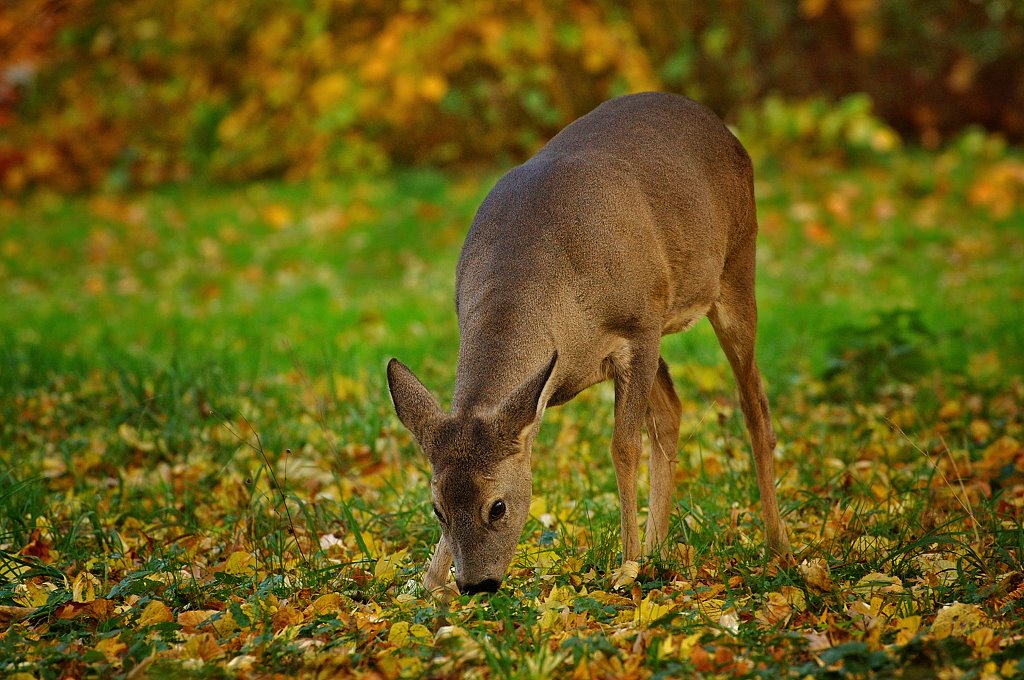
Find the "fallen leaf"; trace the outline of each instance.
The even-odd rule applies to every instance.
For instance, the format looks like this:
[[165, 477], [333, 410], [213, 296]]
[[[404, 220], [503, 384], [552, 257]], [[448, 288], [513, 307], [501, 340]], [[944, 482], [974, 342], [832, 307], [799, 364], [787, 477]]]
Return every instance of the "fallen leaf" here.
[[612, 577], [612, 588], [622, 588], [631, 585], [635, 582], [639, 572], [639, 566], [638, 562], [632, 560], [628, 560], [622, 563], [621, 567], [613, 572]]
[[222, 570], [231, 575], [238, 577], [250, 577], [255, 575], [256, 571], [256, 558], [252, 553], [245, 551], [233, 551], [222, 565]]
[[118, 663], [123, 652], [127, 650], [127, 645], [122, 641], [118, 635], [113, 637], [105, 638], [96, 643], [95, 649], [103, 654], [109, 663]]
[[142, 626], [148, 626], [173, 621], [174, 617], [170, 609], [162, 601], [156, 600], [150, 601], [140, 615], [138, 620], [137, 625]]
[[343, 608], [343, 601], [340, 595], [336, 593], [328, 593], [317, 598], [304, 612], [304, 616], [315, 616], [322, 615], [333, 612], [340, 612]]
[[806, 610], [806, 598], [804, 593], [801, 589], [794, 586], [781, 586], [780, 592], [789, 604], [798, 612]]
[[45, 605], [49, 599], [50, 595], [57, 588], [54, 584], [47, 582], [37, 583], [29, 581], [14, 586], [14, 601], [19, 604], [26, 607], [37, 607]]
[[720, 626], [734, 635], [738, 633], [740, 620], [737, 613], [733, 608], [722, 612], [718, 620], [719, 627]]
[[904, 645], [910, 642], [916, 635], [920, 629], [921, 619], [920, 615], [912, 615], [895, 620], [895, 626], [897, 633], [895, 643], [898, 645]]
[[811, 591], [818, 594], [824, 594], [833, 591], [835, 587], [827, 562], [821, 558], [815, 558], [813, 559], [805, 559], [798, 567], [800, 573], [804, 580], [804, 582]]
[[661, 603], [655, 600], [662, 595], [656, 591], [651, 591], [640, 603], [633, 613], [633, 624], [640, 627], [645, 627], [656, 621], [674, 610], [675, 607], [670, 603]]
[[375, 566], [374, 572], [374, 576], [377, 581], [384, 582], [389, 582], [393, 581], [397, 573], [398, 568], [404, 559], [407, 553], [407, 549], [403, 549], [394, 553], [386, 554], [380, 557]]
[[218, 613], [216, 610], [188, 610], [178, 613], [177, 622], [183, 628], [185, 632], [193, 632], [204, 623], [212, 616]]
[[33, 615], [38, 609], [38, 607], [28, 607], [4, 605], [0, 605], [0, 626], [6, 626], [14, 622], [20, 621]]
[[984, 625], [985, 619], [982, 609], [978, 605], [955, 602], [940, 609], [930, 629], [931, 636], [936, 639], [942, 639], [950, 637], [965, 638], [968, 634]]
[[189, 637], [184, 646], [184, 650], [188, 656], [205, 660], [209, 660], [218, 657], [223, 654], [223, 649], [219, 644], [213, 634], [208, 632], [202, 632]]
[[757, 612], [756, 619], [758, 624], [765, 628], [780, 625], [784, 625], [792, 614], [793, 608], [786, 596], [780, 592], [771, 592], [767, 594], [766, 600], [762, 608]]
[[96, 589], [101, 585], [97, 577], [89, 572], [80, 572], [73, 581], [72, 590], [72, 598], [74, 602], [85, 603], [93, 601], [96, 597]]
[[888, 575], [878, 572], [872, 572], [861, 578], [853, 588], [854, 593], [864, 596], [869, 596], [876, 593], [899, 593], [903, 592], [903, 588], [901, 580], [897, 577]]
[[299, 611], [294, 607], [287, 605], [274, 612], [272, 619], [272, 624], [275, 631], [279, 631], [284, 628], [290, 626], [297, 625], [303, 622], [304, 618], [303, 613]]
[[136, 428], [126, 423], [122, 423], [118, 428], [118, 433], [122, 440], [131, 448], [143, 452], [151, 452], [155, 450], [156, 446], [153, 441], [145, 441], [141, 439]]

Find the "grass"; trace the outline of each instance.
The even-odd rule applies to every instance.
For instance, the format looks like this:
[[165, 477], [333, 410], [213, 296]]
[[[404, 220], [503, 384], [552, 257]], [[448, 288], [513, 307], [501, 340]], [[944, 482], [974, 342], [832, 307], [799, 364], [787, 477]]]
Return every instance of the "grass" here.
[[1017, 660], [1024, 654], [1024, 452], [1022, 441], [1024, 314], [1024, 158], [981, 139], [967, 138], [943, 152], [906, 151], [853, 162], [764, 157], [758, 162], [760, 357], [780, 436], [780, 494], [801, 567], [790, 567], [765, 558], [747, 443], [727, 366], [707, 324], [663, 342], [685, 408], [673, 529], [679, 550], [616, 586], [619, 544], [614, 475], [608, 460], [612, 394], [604, 385], [547, 414], [535, 450], [535, 505], [507, 586], [495, 595], [434, 602], [417, 585], [439, 531], [429, 509], [427, 466], [391, 412], [382, 370], [391, 355], [407, 362], [444, 401], [453, 383], [457, 333], [453, 310], [453, 270], [463, 234], [493, 177], [404, 171], [382, 179], [212, 188], [188, 185], [139, 195], [52, 196], [0, 201], [0, 579], [0, 671], [32, 677], [141, 674], [207, 677], [305, 674], [506, 677], [749, 675], [841, 676], [1024, 673]]

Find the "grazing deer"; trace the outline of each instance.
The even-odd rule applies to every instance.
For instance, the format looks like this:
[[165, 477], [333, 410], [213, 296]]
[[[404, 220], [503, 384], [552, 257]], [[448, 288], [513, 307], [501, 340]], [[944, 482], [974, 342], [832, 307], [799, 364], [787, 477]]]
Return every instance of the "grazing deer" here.
[[756, 218], [751, 160], [738, 140], [711, 111], [684, 97], [661, 93], [642, 93], [610, 100], [565, 128], [533, 157], [502, 177], [479, 207], [457, 265], [455, 299], [461, 338], [451, 414], [447, 414], [408, 368], [394, 358], [387, 364], [388, 385], [397, 414], [431, 462], [433, 507], [443, 534], [423, 580], [428, 591], [444, 586], [454, 559], [457, 586], [463, 593], [495, 592], [512, 560], [529, 511], [532, 492], [531, 447], [546, 407], [565, 403], [592, 384], [614, 380], [614, 429], [610, 445], [619, 494], [623, 561], [638, 560], [637, 474], [645, 425], [651, 445], [649, 514], [643, 548], [645, 555], [660, 550], [668, 534], [681, 410], [666, 363], [660, 356], [660, 337], [688, 329], [706, 314], [733, 369], [752, 446], [768, 547], [778, 556], [791, 552], [776, 500], [773, 455], [776, 439], [754, 354], [756, 326], [755, 279]]

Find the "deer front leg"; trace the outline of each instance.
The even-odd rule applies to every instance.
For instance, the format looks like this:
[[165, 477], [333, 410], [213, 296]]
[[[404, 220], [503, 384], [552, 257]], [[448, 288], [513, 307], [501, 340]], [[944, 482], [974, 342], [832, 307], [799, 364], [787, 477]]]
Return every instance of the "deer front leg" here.
[[428, 592], [435, 594], [440, 591], [444, 591], [450, 573], [453, 557], [443, 533], [423, 578], [423, 586]]
[[658, 368], [657, 337], [651, 352], [649, 343], [639, 350], [635, 345], [630, 347], [629, 361], [614, 366], [615, 394], [615, 422], [611, 448], [619, 496], [622, 545], [622, 562], [637, 561], [641, 557], [637, 513], [637, 472], [642, 450], [642, 427], [647, 408], [647, 403]]

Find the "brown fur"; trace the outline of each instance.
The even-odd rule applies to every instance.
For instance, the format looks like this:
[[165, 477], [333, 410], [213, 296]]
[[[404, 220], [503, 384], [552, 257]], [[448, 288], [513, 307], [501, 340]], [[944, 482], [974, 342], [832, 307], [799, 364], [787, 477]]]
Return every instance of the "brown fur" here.
[[[446, 415], [407, 367], [392, 359], [387, 372], [396, 412], [424, 448], [434, 470], [433, 499], [449, 517], [424, 583], [431, 589], [443, 585], [454, 558], [457, 584], [470, 590], [483, 580], [500, 581], [512, 558], [528, 512], [531, 488], [530, 447], [545, 407], [563, 403], [599, 380], [615, 381], [615, 421], [611, 446], [620, 495], [623, 560], [637, 560], [641, 553], [637, 527], [636, 476], [644, 425], [652, 442], [650, 514], [643, 548], [648, 554], [660, 549], [667, 537], [681, 408], [666, 365], [660, 357], [660, 337], [686, 329], [707, 314], [735, 374], [753, 447], [768, 545], [776, 554], [789, 554], [789, 545], [776, 502], [772, 453], [776, 440], [754, 356], [756, 309], [754, 294], [756, 223], [751, 162], [739, 142], [709, 110], [681, 96], [646, 93], [612, 99], [564, 129], [530, 160], [507, 173], [483, 200], [465, 242], [457, 269], [456, 298], [460, 343], [452, 412]], [[508, 510], [498, 523], [489, 523], [488, 511], [499, 498]]]

